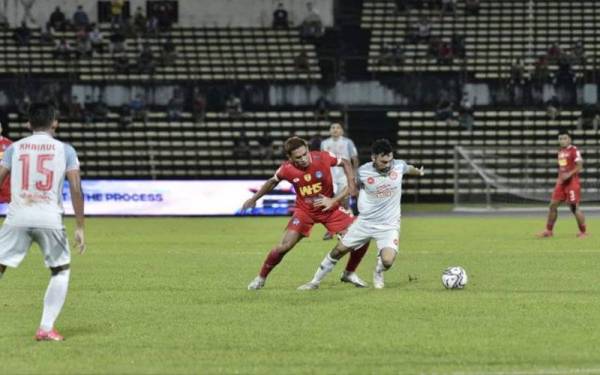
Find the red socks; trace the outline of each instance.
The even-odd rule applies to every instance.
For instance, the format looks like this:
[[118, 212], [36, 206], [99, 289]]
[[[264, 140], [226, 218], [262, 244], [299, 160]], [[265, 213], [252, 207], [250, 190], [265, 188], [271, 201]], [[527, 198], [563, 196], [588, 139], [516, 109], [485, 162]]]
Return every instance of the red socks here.
[[355, 272], [355, 271], [360, 263], [366, 252], [368, 248], [369, 244], [370, 243], [367, 243], [360, 248], [355, 250], [350, 253], [350, 257], [346, 267], [346, 271], [351, 272]]
[[265, 279], [269, 274], [281, 261], [286, 253], [280, 253], [272, 249], [267, 256], [264, 262], [259, 275]]

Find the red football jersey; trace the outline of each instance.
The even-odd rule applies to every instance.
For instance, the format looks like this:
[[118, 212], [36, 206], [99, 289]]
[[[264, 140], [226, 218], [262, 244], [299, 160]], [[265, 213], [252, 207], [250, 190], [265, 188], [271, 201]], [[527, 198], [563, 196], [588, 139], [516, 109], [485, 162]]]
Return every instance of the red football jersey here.
[[[576, 168], [576, 163], [583, 160], [579, 151], [575, 146], [571, 145], [567, 147], [560, 149], [558, 153], [558, 158], [559, 174], [570, 172]], [[577, 172], [568, 182], [579, 182], [579, 177]]]
[[[10, 186], [10, 174], [8, 174], [4, 180], [0, 185], [0, 203], [6, 203], [10, 202], [11, 195]], [[0, 160], [4, 157], [4, 152], [12, 143], [12, 141], [6, 137], [0, 136]]]
[[322, 213], [322, 207], [314, 207], [313, 203], [314, 199], [322, 195], [328, 197], [333, 197], [333, 187], [331, 171], [331, 167], [339, 165], [341, 161], [332, 154], [325, 151], [312, 151], [309, 153], [311, 160], [310, 164], [306, 169], [301, 169], [297, 167], [289, 161], [284, 162], [276, 172], [275, 177], [279, 180], [286, 180], [292, 184], [296, 193], [296, 207], [310, 213]]

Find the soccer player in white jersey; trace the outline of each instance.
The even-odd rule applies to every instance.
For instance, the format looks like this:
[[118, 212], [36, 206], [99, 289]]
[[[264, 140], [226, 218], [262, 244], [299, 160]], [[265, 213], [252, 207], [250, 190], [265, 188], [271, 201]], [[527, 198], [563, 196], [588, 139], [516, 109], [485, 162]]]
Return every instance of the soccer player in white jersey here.
[[360, 189], [358, 204], [360, 214], [337, 245], [325, 258], [311, 281], [299, 287], [300, 290], [308, 290], [317, 289], [322, 279], [333, 269], [335, 265], [345, 254], [362, 246], [372, 239], [376, 241], [378, 249], [377, 263], [373, 276], [374, 287], [380, 289], [384, 287], [384, 278], [383, 273], [392, 266], [398, 252], [398, 246], [401, 210], [400, 208], [403, 176], [408, 175], [424, 176], [423, 167], [418, 169], [402, 160], [394, 159], [392, 146], [387, 139], [379, 139], [372, 144], [372, 161], [361, 166], [358, 170]]
[[[337, 123], [332, 123], [330, 127], [330, 137], [324, 140], [321, 144], [321, 150], [331, 152], [338, 158], [350, 161], [353, 171], [356, 171], [359, 165], [358, 154], [357, 150], [352, 140], [344, 136], [344, 130], [341, 124]], [[333, 178], [334, 194], [337, 194], [342, 191], [347, 187], [347, 179], [343, 169], [337, 166], [331, 168], [332, 176]], [[342, 208], [349, 209], [349, 199], [352, 197], [346, 197], [341, 203]], [[334, 234], [327, 232], [323, 238], [325, 240], [331, 239]]]
[[53, 326], [63, 306], [67, 293], [70, 271], [70, 250], [62, 219], [62, 194], [65, 175], [69, 182], [71, 198], [76, 218], [75, 240], [80, 253], [85, 252], [84, 229], [84, 205], [81, 186], [78, 158], [73, 147], [57, 140], [53, 136], [58, 123], [56, 110], [50, 104], [36, 103], [31, 106], [29, 113], [29, 125], [34, 134], [12, 144], [4, 153], [0, 166], [0, 183], [10, 172], [11, 182], [11, 200], [6, 218], [0, 230], [0, 280], [8, 267], [18, 267], [34, 241], [41, 248], [46, 266], [50, 269], [51, 277], [44, 299], [43, 313], [40, 326], [34, 338], [39, 341], [60, 341], [64, 339]]

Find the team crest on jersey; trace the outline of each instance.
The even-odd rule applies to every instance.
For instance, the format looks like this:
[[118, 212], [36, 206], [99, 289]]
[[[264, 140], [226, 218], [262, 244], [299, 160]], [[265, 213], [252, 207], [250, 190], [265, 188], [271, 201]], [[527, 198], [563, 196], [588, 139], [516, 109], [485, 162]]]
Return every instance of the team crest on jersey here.
[[300, 222], [301, 221], [297, 218], [293, 218], [292, 223], [294, 225], [298, 225]]
[[374, 184], [375, 180], [373, 177], [369, 177], [367, 180], [367, 183], [370, 184]]
[[398, 176], [397, 172], [395, 171], [391, 171], [389, 175], [389, 176], [392, 180], [396, 180]]
[[305, 181], [308, 182], [310, 182], [312, 178], [313, 177], [309, 174], [306, 174], [303, 176]]
[[321, 171], [317, 171], [315, 174], [315, 175], [317, 179], [321, 179], [323, 177], [323, 173]]
[[295, 178], [291, 181], [293, 181], [293, 183], [298, 183], [299, 182], [299, 178]]

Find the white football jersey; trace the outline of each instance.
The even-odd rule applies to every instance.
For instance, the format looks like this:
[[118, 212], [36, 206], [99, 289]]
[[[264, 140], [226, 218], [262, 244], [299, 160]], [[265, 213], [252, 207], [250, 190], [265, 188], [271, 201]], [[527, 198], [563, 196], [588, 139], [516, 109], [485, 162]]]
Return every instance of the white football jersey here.
[[73, 147], [57, 140], [45, 132], [37, 132], [32, 135], [14, 143], [5, 151], [2, 162], [3, 166], [11, 171], [11, 200], [6, 218], [5, 223], [14, 226], [40, 228], [63, 229], [62, 216], [63, 212], [62, 201], [63, 186], [66, 172], [79, 169], [79, 162], [75, 151]]
[[401, 211], [400, 205], [401, 201], [403, 175], [407, 173], [408, 169], [408, 164], [402, 160], [393, 160], [389, 172], [385, 174], [378, 172], [374, 167], [372, 161], [361, 166], [358, 170], [358, 178], [361, 187], [358, 200], [359, 220], [380, 229], [393, 228], [398, 228], [399, 226]]
[[335, 157], [351, 160], [352, 157], [357, 156], [357, 150], [352, 140], [345, 137], [341, 137], [336, 140], [331, 137], [324, 140], [321, 144], [321, 150], [331, 152], [337, 156]]

